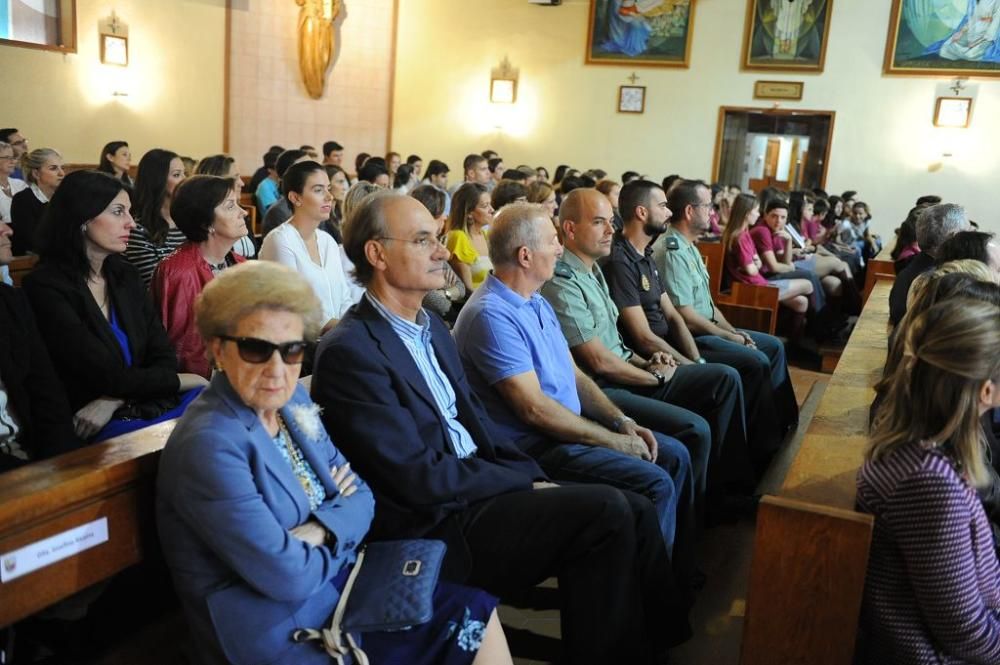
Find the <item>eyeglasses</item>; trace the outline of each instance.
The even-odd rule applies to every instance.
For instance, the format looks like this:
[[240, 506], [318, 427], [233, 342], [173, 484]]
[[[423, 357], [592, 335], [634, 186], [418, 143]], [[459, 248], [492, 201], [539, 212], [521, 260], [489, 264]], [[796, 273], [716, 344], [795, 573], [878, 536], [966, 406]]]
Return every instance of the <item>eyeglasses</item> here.
[[256, 364], [266, 363], [273, 357], [273, 353], [277, 350], [283, 362], [289, 365], [302, 363], [308, 343], [304, 341], [295, 341], [278, 344], [256, 338], [246, 337], [235, 337], [220, 335], [221, 340], [236, 342], [240, 359], [249, 363]]
[[384, 236], [379, 240], [393, 240], [408, 243], [414, 245], [429, 255], [444, 244], [437, 238], [432, 236], [425, 236], [415, 239], [410, 239]]
[[699, 208], [709, 208], [713, 207], [713, 203], [711, 202], [700, 202], [696, 204], [692, 204], [691, 203], [692, 207]]

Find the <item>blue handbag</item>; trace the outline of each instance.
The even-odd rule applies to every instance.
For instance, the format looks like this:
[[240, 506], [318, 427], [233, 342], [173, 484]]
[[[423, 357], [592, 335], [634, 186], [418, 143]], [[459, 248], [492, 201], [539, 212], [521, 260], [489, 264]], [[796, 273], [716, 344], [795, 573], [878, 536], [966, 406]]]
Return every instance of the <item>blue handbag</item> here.
[[401, 540], [371, 543], [359, 550], [357, 560], [347, 580], [328, 628], [322, 629], [300, 629], [293, 632], [295, 642], [320, 641], [327, 652], [340, 665], [346, 665], [349, 654], [356, 665], [368, 665], [368, 658], [351, 633], [357, 633], [404, 630], [428, 622], [433, 616], [433, 596], [446, 550], [445, 542], [434, 540]]

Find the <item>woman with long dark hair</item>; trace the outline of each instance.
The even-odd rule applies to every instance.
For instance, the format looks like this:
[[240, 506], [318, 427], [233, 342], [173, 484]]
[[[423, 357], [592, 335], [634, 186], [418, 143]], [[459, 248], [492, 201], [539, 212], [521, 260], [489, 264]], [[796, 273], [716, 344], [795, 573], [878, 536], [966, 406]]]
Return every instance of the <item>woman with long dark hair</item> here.
[[185, 179], [183, 162], [176, 153], [162, 149], [151, 149], [140, 160], [136, 179], [132, 215], [137, 225], [130, 236], [125, 256], [138, 270], [144, 284], [148, 287], [156, 266], [166, 257], [186, 241], [185, 235], [174, 224], [170, 212], [173, 190]]
[[84, 440], [98, 441], [177, 416], [194, 396], [190, 391], [205, 384], [203, 377], [177, 372], [177, 360], [136, 269], [121, 257], [136, 226], [130, 213], [130, 190], [120, 179], [94, 171], [77, 171], [67, 176], [49, 204], [39, 230], [40, 263], [22, 284], [34, 310], [38, 326], [70, 402], [76, 433]]
[[133, 182], [129, 174], [131, 163], [131, 155], [129, 145], [126, 141], [117, 140], [107, 143], [102, 150], [97, 170], [106, 173], [122, 180], [125, 184], [132, 186]]

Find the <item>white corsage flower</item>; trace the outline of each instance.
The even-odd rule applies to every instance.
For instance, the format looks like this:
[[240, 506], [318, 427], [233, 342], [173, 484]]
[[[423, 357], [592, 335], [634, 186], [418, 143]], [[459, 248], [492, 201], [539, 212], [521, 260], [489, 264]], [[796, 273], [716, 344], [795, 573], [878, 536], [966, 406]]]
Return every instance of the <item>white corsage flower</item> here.
[[322, 412], [321, 407], [313, 402], [308, 404], [302, 404], [292, 405], [289, 410], [298, 429], [312, 440], [319, 440], [321, 437], [322, 423], [319, 417]]

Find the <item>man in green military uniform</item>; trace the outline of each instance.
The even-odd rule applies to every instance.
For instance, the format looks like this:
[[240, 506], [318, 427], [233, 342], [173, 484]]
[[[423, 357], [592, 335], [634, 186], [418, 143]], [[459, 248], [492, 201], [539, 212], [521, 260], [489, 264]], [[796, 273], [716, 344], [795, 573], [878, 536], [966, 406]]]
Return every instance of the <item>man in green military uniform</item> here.
[[690, 451], [694, 475], [701, 493], [708, 486], [710, 460], [719, 459], [724, 448], [747, 449], [743, 397], [738, 374], [720, 367], [692, 364], [680, 366], [670, 354], [656, 351], [647, 358], [637, 355], [625, 345], [617, 328], [619, 315], [597, 261], [610, 254], [613, 234], [611, 205], [596, 190], [581, 189], [571, 192], [560, 207], [560, 224], [564, 237], [564, 255], [556, 265], [554, 277], [542, 287], [541, 293], [552, 305], [577, 364], [592, 376], [601, 388], [622, 411], [646, 427], [678, 438]]
[[[777, 445], [773, 440], [796, 426], [798, 421], [798, 407], [791, 382], [783, 343], [777, 337], [761, 332], [740, 330], [731, 325], [712, 300], [707, 269], [695, 244], [697, 240], [709, 227], [709, 214], [712, 207], [710, 189], [702, 181], [684, 181], [674, 187], [666, 201], [670, 214], [668, 229], [653, 243], [653, 260], [661, 275], [664, 288], [674, 307], [688, 327], [702, 356], [710, 362], [722, 363], [735, 368], [744, 378], [759, 375], [770, 376], [771, 395], [761, 390], [751, 390], [745, 385], [751, 439], [772, 440], [771, 448]], [[769, 416], [776, 419], [772, 427], [762, 421]]]

